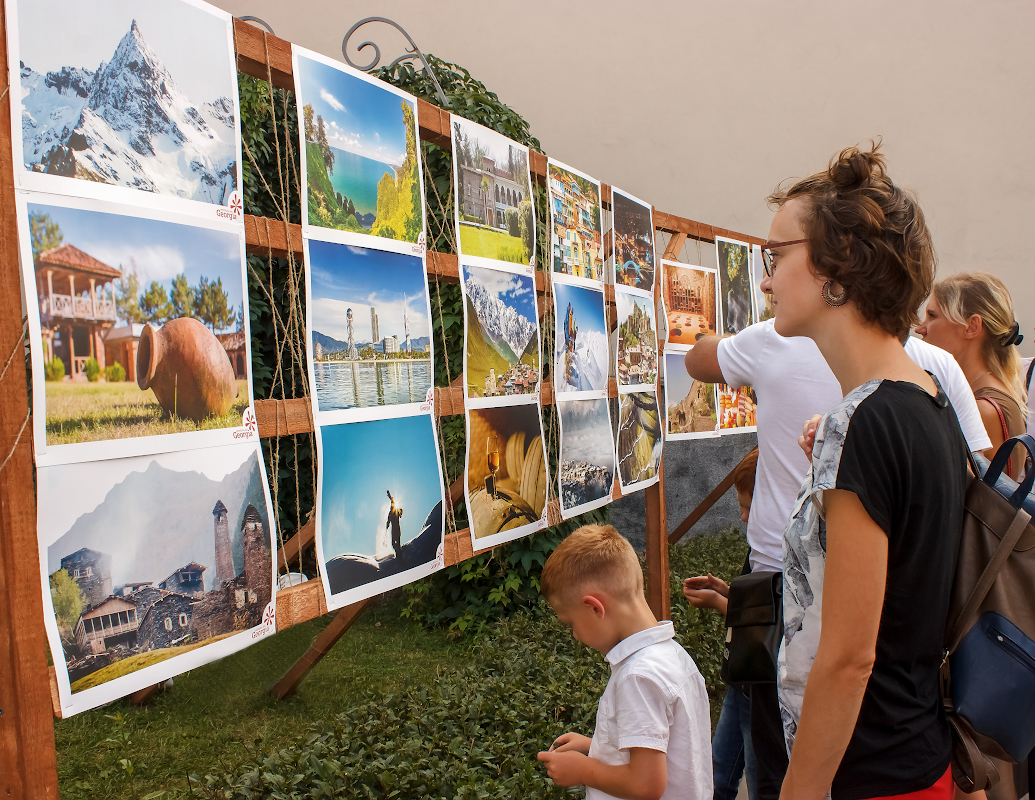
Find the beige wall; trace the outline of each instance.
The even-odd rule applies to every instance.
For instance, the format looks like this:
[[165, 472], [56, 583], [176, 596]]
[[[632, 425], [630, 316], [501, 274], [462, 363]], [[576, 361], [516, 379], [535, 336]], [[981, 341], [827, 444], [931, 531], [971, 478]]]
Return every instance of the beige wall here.
[[[771, 215], [763, 199], [779, 180], [815, 172], [841, 147], [882, 135], [894, 179], [917, 192], [935, 235], [941, 274], [968, 269], [992, 271], [1009, 285], [1025, 338], [1022, 353], [1035, 356], [1035, 282], [1029, 256], [1035, 237], [1034, 61], [1029, 37], [1035, 28], [1035, 4], [1020, 1], [894, 0], [839, 2], [758, 0], [691, 2], [525, 0], [517, 3], [408, 0], [355, 3], [327, 0], [214, 0], [229, 12], [261, 16], [284, 38], [339, 59], [342, 35], [359, 18], [377, 13], [400, 22], [424, 51], [463, 65], [527, 119], [548, 154], [630, 192], [666, 211], [765, 237]], [[385, 26], [369, 25], [353, 41], [372, 38], [382, 45], [387, 62], [403, 52], [400, 37]], [[706, 248], [701, 260], [715, 259]]]

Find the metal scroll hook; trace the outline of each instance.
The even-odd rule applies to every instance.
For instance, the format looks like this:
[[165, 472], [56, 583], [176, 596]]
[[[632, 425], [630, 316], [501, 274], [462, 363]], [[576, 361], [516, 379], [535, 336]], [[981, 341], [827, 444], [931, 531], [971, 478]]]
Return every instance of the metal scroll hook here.
[[368, 64], [363, 66], [354, 62], [349, 56], [347, 50], [347, 44], [352, 35], [361, 27], [369, 23], [380, 22], [390, 25], [400, 32], [410, 44], [410, 48], [388, 65], [388, 70], [403, 61], [419, 59], [426, 73], [434, 84], [439, 101], [443, 107], [448, 107], [449, 103], [432, 69], [424, 55], [407, 32], [397, 23], [392, 20], [382, 17], [369, 17], [359, 21], [348, 30], [342, 42], [342, 52], [346, 63], [356, 69], [366, 72], [370, 72], [377, 67], [381, 59], [381, 51], [377, 44], [369, 40], [362, 43], [357, 48], [358, 53], [368, 47], [373, 48], [375, 58]]
[[255, 16], [240, 16], [236, 18], [245, 22], [254, 22], [266, 29], [267, 32], [271, 35], [275, 35], [273, 28], [265, 21]]

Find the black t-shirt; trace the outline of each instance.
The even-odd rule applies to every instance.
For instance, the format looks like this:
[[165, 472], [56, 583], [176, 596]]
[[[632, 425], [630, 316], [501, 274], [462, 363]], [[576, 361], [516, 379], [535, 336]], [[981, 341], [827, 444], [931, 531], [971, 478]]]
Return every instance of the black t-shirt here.
[[[936, 398], [909, 382], [874, 381], [854, 389], [824, 420], [814, 453], [812, 485], [806, 485], [788, 529], [785, 586], [785, 664], [792, 690], [796, 679], [802, 691], [818, 640], [818, 620], [826, 546], [826, 525], [818, 510], [824, 489], [834, 488], [856, 493], [870, 517], [888, 536], [888, 570], [874, 666], [866, 689], [855, 729], [832, 785], [832, 800], [858, 800], [919, 791], [932, 785], [947, 769], [952, 743], [939, 696], [938, 672], [943, 652], [943, 639], [961, 531], [967, 478], [966, 443], [953, 408], [940, 388]], [[800, 697], [781, 688], [785, 727], [792, 741], [800, 712]]]

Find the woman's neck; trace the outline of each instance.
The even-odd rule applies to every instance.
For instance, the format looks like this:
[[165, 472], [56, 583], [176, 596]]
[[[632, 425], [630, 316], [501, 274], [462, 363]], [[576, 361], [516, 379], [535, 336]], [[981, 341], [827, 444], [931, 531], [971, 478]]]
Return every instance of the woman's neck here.
[[976, 340], [971, 340], [960, 351], [956, 356], [958, 363], [970, 385], [972, 390], [991, 382], [1000, 383], [992, 375], [988, 364], [984, 357], [980, 343]]

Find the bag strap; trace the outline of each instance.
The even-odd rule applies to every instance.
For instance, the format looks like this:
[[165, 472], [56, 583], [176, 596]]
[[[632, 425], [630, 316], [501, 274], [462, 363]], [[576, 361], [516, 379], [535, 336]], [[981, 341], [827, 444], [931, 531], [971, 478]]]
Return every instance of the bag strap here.
[[[1010, 436], [1008, 425], [1003, 411], [999, 403], [990, 397], [986, 396], [982, 396], [976, 399], [985, 400], [993, 406], [999, 418], [1004, 443], [1009, 440]], [[1012, 459], [1012, 455], [1007, 459], [1006, 470], [1009, 477], [1013, 478]]]
[[1033, 375], [1035, 372], [1035, 358], [1033, 358], [1029, 365], [1027, 372], [1025, 386], [1026, 391], [1030, 391]]
[[996, 550], [983, 571], [955, 623], [949, 639], [948, 655], [954, 653], [968, 629], [969, 624], [987, 595], [999, 573], [1032, 518], [1024, 509], [1019, 508]]

